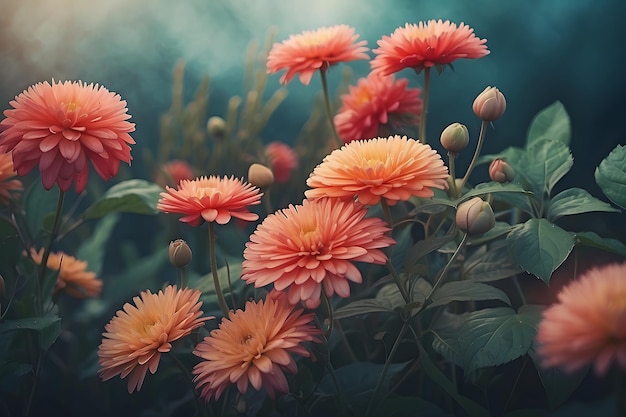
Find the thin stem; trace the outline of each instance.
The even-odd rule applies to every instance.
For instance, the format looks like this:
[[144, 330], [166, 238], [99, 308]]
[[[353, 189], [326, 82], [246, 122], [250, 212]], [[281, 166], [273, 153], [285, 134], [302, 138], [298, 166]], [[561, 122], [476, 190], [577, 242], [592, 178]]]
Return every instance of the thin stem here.
[[383, 196], [380, 201], [381, 207], [383, 214], [384, 217], [390, 229], [393, 229], [393, 219], [391, 215], [391, 211], [386, 199]]
[[183, 289], [187, 287], [186, 282], [186, 268], [184, 267], [180, 268], [179, 267], [180, 272], [181, 284], [181, 289]]
[[229, 315], [229, 309], [220, 285], [219, 278], [217, 271], [217, 264], [215, 248], [215, 238], [214, 223], [209, 221], [209, 246], [210, 258], [211, 270], [215, 289], [219, 305], [223, 315], [226, 319]]
[[423, 143], [427, 143], [426, 134], [426, 127], [428, 108], [429, 103], [430, 77], [430, 68], [424, 68], [424, 83], [422, 103], [422, 109], [420, 117], [419, 141]]
[[409, 294], [402, 281], [399, 275], [393, 266], [390, 259], [388, 257], [386, 265], [390, 272], [392, 277], [398, 288], [406, 304], [409, 304], [411, 300]]
[[456, 183], [455, 165], [455, 161], [457, 154], [458, 153], [452, 152], [448, 152], [449, 163], [448, 163], [450, 178], [451, 176], [451, 184], [450, 184], [452, 192], [452, 196], [454, 199], [458, 198], [459, 191], [463, 191], [462, 190], [458, 190]]
[[469, 235], [465, 232], [459, 245], [446, 265], [439, 275], [426, 298], [422, 307], [420, 311], [430, 304], [431, 298], [434, 293], [446, 276], [449, 269], [456, 259], [461, 252], [467, 242]]
[[[321, 81], [324, 99], [326, 116], [334, 139], [336, 143], [337, 149], [343, 145], [343, 142], [340, 138], [336, 130], [332, 114], [326, 76], [326, 70], [320, 68]], [[330, 150], [334, 148], [333, 146], [330, 146]]]
[[474, 167], [480, 153], [484, 140], [486, 132], [486, 129], [489, 123], [486, 121], [482, 121], [481, 127], [480, 131], [477, 145], [472, 159], [459, 187], [462, 191]]
[[382, 371], [379, 377], [373, 394], [368, 405], [365, 415], [367, 417], [370, 415], [373, 410], [373, 407], [377, 400], [380, 394], [380, 390], [385, 380], [389, 367], [406, 331], [409, 327], [408, 321], [405, 320], [402, 327], [386, 360]]
[[45, 276], [47, 269], [47, 261], [48, 261], [52, 246], [58, 234], [61, 222], [64, 194], [63, 190], [59, 189], [59, 193], [53, 226], [50, 234], [49, 241], [44, 250], [39, 270], [39, 275], [38, 295], [39, 301], [37, 306], [39, 309], [38, 313], [43, 314], [43, 293], [42, 293], [45, 281]]

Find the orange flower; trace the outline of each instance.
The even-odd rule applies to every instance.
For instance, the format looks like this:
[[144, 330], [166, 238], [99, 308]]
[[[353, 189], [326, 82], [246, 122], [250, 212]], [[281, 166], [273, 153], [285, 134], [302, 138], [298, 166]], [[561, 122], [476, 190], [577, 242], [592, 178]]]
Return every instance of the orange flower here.
[[199, 225], [203, 220], [209, 222], [215, 221], [219, 224], [227, 224], [233, 217], [246, 221], [254, 221], [258, 219], [258, 215], [249, 211], [247, 206], [259, 204], [262, 194], [258, 188], [233, 177], [221, 177], [213, 176], [208, 177], [204, 176], [191, 180], [182, 180], [176, 189], [166, 186], [166, 192], [161, 193], [161, 197], [157, 205], [157, 209], [166, 213], [180, 213], [186, 215], [179, 220], [188, 223], [193, 226]]
[[[47, 268], [58, 272], [58, 276], [54, 291], [55, 295], [62, 290], [66, 292], [71, 296], [77, 298], [86, 298], [95, 297], [100, 294], [102, 287], [102, 281], [96, 277], [96, 274], [87, 270], [88, 265], [87, 262], [79, 260], [72, 256], [68, 255], [63, 252], [58, 252], [54, 253], [50, 253], [47, 262]], [[37, 251], [33, 248], [30, 252], [32, 260], [37, 264], [42, 264], [44, 249]]]
[[396, 135], [385, 138], [377, 138], [366, 140], [353, 141], [327, 155], [321, 164], [314, 169], [307, 181], [307, 185], [313, 189], [305, 191], [306, 198], [318, 198], [326, 196], [353, 199], [356, 195], [360, 203], [367, 206], [375, 205], [384, 197], [389, 205], [395, 205], [397, 201], [406, 201], [412, 196], [431, 198], [434, 194], [431, 188], [446, 189], [448, 172], [439, 154], [429, 146], [413, 139]]
[[369, 59], [365, 41], [356, 42], [359, 36], [354, 34], [354, 29], [346, 24], [329, 27], [323, 27], [313, 31], [305, 31], [300, 34], [292, 35], [286, 40], [281, 43], [275, 43], [268, 54], [267, 63], [268, 73], [272, 74], [282, 70], [287, 70], [280, 78], [280, 83], [287, 84], [297, 73], [303, 85], [308, 85], [314, 73], [318, 70], [325, 71], [332, 65], [337, 63], [363, 59]]
[[268, 296], [265, 301], [247, 301], [245, 309], [232, 312], [228, 318], [224, 318], [217, 329], [197, 345], [193, 353], [204, 360], [193, 368], [194, 379], [197, 389], [201, 390], [201, 395], [207, 402], [214, 398], [219, 399], [224, 390], [232, 383], [236, 385], [240, 393], [245, 394], [250, 384], [258, 391], [264, 387], [270, 397], [275, 399], [276, 393], [286, 393], [289, 389], [284, 370], [295, 374], [298, 369], [291, 353], [306, 357], [311, 355], [301, 344], [305, 342], [321, 342], [316, 336], [322, 331], [309, 323], [315, 319], [313, 313], [304, 313], [302, 309], [295, 309], [282, 297]]
[[407, 68], [412, 68], [418, 73], [425, 68], [436, 67], [440, 73], [444, 66], [460, 58], [466, 58], [473, 59], [480, 58], [490, 53], [485, 44], [487, 39], [480, 39], [475, 36], [473, 29], [463, 23], [458, 26], [450, 21], [431, 20], [425, 23], [409, 24], [398, 28], [389, 36], [384, 36], [377, 42], [380, 47], [372, 51], [377, 55], [371, 62], [372, 71], [385, 75], [389, 75]]
[[622, 369], [626, 370], [626, 263], [612, 264], [590, 269], [579, 279], [566, 286], [558, 295], [559, 302], [544, 311], [542, 320], [539, 325], [536, 339], [539, 345], [538, 352], [543, 358], [543, 367], [560, 367], [569, 372], [573, 372], [589, 364], [594, 364], [596, 373], [600, 375], [606, 374], [612, 362], [616, 362]]
[[380, 249], [396, 242], [385, 234], [389, 229], [384, 221], [376, 217], [365, 218], [367, 211], [363, 206], [352, 201], [333, 199], [319, 199], [314, 201], [304, 200], [302, 205], [290, 206], [266, 217], [251, 236], [243, 255], [245, 259], [242, 264], [242, 279], [258, 288], [272, 283], [276, 290], [288, 292], [289, 301], [293, 304], [303, 301], [308, 308], [319, 307], [322, 286], [327, 297], [336, 293], [345, 299], [350, 293], [349, 281], [359, 283], [363, 280], [360, 272], [353, 261], [382, 264], [388, 259]]
[[367, 77], [359, 80], [356, 86], [351, 86], [348, 94], [341, 95], [342, 105], [334, 120], [339, 135], [344, 142], [360, 139], [364, 139], [376, 137], [383, 133], [390, 134], [389, 126], [396, 124], [418, 124], [423, 102], [419, 99], [420, 89], [407, 89], [408, 79], [401, 79], [395, 82], [393, 76], [381, 76], [375, 73], [370, 73]]
[[166, 187], [167, 185], [174, 186], [178, 185], [181, 180], [190, 180], [194, 178], [194, 175], [191, 167], [186, 161], [180, 160], [171, 160], [161, 166], [155, 175], [155, 182], [162, 187]]
[[276, 183], [286, 183], [290, 178], [292, 173], [299, 165], [297, 154], [292, 147], [284, 143], [277, 141], [275, 141], [268, 144], [265, 148], [265, 153], [271, 165], [272, 171], [274, 175], [274, 179]]
[[199, 300], [201, 294], [199, 290], [186, 288], [178, 290], [176, 286], [170, 285], [154, 295], [148, 290], [133, 298], [134, 305], [127, 303], [116, 314], [106, 326], [98, 352], [100, 368], [99, 373], [104, 382], [119, 374], [122, 379], [128, 376], [128, 393], [140, 390], [148, 370], [153, 374], [157, 371], [161, 354], [169, 352], [172, 347], [171, 343], [188, 335], [195, 329], [201, 327], [205, 321], [215, 317], [201, 317], [203, 313], [200, 309], [202, 304]]
[[127, 121], [131, 116], [127, 114], [126, 101], [121, 100], [120, 96], [98, 85], [67, 81], [63, 83], [53, 81], [52, 86], [47, 82], [34, 84], [10, 102], [13, 108], [4, 112], [6, 118], [0, 122], [0, 152], [12, 152], [14, 165], [18, 175], [24, 176], [38, 164], [44, 188], [49, 189], [56, 183], [62, 191], [68, 191], [74, 181], [76, 192], [82, 192], [87, 182], [90, 161], [99, 176], [106, 180], [117, 174], [121, 161], [131, 163], [130, 145], [135, 143], [129, 133], [135, 130], [134, 124]]
[[11, 154], [0, 153], [0, 207], [5, 206], [11, 199], [13, 194], [20, 192], [23, 188], [22, 182], [19, 180], [14, 178], [17, 174], [14, 169]]

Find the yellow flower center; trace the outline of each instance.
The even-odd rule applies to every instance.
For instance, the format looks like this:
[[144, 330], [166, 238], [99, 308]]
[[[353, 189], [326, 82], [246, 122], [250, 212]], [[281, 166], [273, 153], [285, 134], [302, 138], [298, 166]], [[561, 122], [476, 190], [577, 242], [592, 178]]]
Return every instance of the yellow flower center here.
[[357, 92], [356, 97], [357, 104], [361, 105], [365, 103], [369, 103], [372, 99], [372, 95], [369, 89], [366, 88], [362, 88]]

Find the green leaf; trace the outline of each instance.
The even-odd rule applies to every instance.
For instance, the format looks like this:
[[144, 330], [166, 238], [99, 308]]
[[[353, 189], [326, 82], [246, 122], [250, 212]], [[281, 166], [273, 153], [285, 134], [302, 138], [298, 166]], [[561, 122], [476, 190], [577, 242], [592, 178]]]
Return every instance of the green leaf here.
[[537, 141], [545, 139], [558, 141], [569, 146], [571, 135], [571, 125], [569, 116], [561, 102], [557, 101], [551, 105], [537, 113], [531, 122], [527, 137], [527, 146]]
[[364, 299], [362, 300], [358, 300], [341, 307], [334, 311], [334, 319], [341, 319], [349, 317], [359, 316], [379, 312], [392, 312], [393, 310], [382, 304], [382, 302], [376, 299]]
[[[406, 308], [406, 304], [395, 282], [393, 282], [383, 286], [376, 295], [376, 300], [382, 305], [386, 307], [390, 310]], [[418, 278], [411, 281], [409, 287], [409, 292], [411, 300], [411, 305], [409, 306], [415, 314], [420, 306], [424, 305], [425, 298], [430, 292], [432, 288], [431, 284], [422, 278]], [[401, 279], [405, 280], [406, 274], [400, 274]]]
[[565, 260], [573, 248], [574, 244], [573, 236], [568, 232], [544, 219], [531, 219], [513, 228], [507, 237], [510, 247], [510, 252], [514, 260], [526, 271], [538, 277], [548, 284], [552, 274]]
[[469, 257], [465, 260], [463, 275], [466, 279], [476, 282], [489, 282], [511, 277], [517, 275], [523, 271], [518, 264], [514, 262], [509, 252], [509, 247], [506, 241], [499, 241], [487, 247], [483, 245]]
[[497, 154], [493, 154], [480, 156], [477, 160], [476, 164], [477, 166], [482, 164], [489, 163], [496, 159], [502, 159], [508, 163], [515, 171], [515, 172], [519, 172], [519, 163], [521, 159], [524, 154], [524, 149], [517, 147], [508, 147], [501, 152]]
[[438, 288], [431, 297], [433, 302], [426, 307], [430, 308], [447, 304], [454, 301], [471, 301], [494, 300], [500, 300], [510, 305], [510, 301], [507, 295], [501, 290], [490, 285], [471, 281], [453, 281], [445, 284]]
[[119, 215], [116, 214], [105, 217], [99, 221], [91, 236], [82, 242], [76, 254], [77, 258], [88, 263], [88, 269], [99, 276], [101, 272], [105, 253], [105, 249], [108, 241], [116, 224], [119, 219]]
[[50, 314], [42, 317], [35, 317], [12, 320], [6, 320], [0, 324], [0, 334], [2, 334], [13, 331], [24, 330], [31, 330], [37, 332], [39, 336], [39, 345], [43, 351], [47, 351], [56, 340], [61, 332], [61, 318], [55, 314]]
[[603, 250], [621, 255], [626, 257], [626, 245], [620, 241], [615, 239], [602, 237], [593, 232], [580, 232], [574, 234], [575, 244], [583, 246], [595, 247]]
[[571, 188], [561, 192], [552, 198], [549, 204], [547, 219], [552, 222], [561, 217], [569, 215], [579, 214], [596, 211], [605, 212], [619, 212], [620, 210], [613, 207], [609, 204], [594, 197], [584, 189], [578, 188]]
[[531, 305], [523, 305], [517, 313], [509, 307], [484, 309], [467, 314], [461, 326], [458, 337], [461, 344], [466, 372], [470, 373], [477, 369], [487, 367], [500, 365], [511, 361], [527, 353], [531, 347], [536, 335], [537, 325], [541, 318], [542, 307]]
[[482, 196], [487, 194], [502, 193], [514, 193], [531, 194], [525, 190], [518, 184], [510, 183], [503, 184], [496, 182], [489, 182], [487, 183], [482, 183], [477, 185], [467, 193], [460, 197], [456, 204], [477, 196]]
[[573, 164], [573, 159], [567, 145], [561, 142], [552, 140], [537, 140], [528, 146], [520, 164], [525, 168], [517, 172], [527, 180], [533, 192], [538, 196], [542, 196], [544, 193], [549, 195], [555, 184], [569, 171]]
[[595, 171], [595, 179], [604, 194], [615, 204], [626, 210], [626, 146], [618, 145], [600, 164]]
[[441, 248], [454, 239], [454, 234], [447, 234], [442, 236], [429, 236], [428, 238], [418, 241], [404, 253], [405, 259], [405, 268], [408, 270], [413, 270], [418, 261], [427, 255]]
[[160, 193], [164, 191], [161, 187], [153, 183], [139, 179], [132, 179], [117, 184], [111, 187], [99, 200], [95, 202], [87, 209], [83, 215], [83, 219], [91, 219], [101, 217], [113, 212], [123, 212], [152, 215], [158, 213], [156, 206], [160, 197]]
[[28, 189], [23, 199], [26, 224], [35, 241], [41, 237], [41, 233], [45, 230], [45, 225], [51, 222], [46, 221], [53, 217], [56, 210], [59, 194], [55, 189], [51, 190], [45, 190], [40, 182], [34, 181]]

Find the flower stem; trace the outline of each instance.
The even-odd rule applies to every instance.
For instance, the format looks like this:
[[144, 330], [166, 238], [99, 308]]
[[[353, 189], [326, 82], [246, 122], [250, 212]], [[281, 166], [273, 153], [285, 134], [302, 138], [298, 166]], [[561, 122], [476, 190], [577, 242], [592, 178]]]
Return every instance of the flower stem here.
[[409, 324], [407, 320], [405, 320], [386, 360], [382, 371], [379, 377], [373, 394], [368, 405], [365, 415], [367, 417], [369, 417], [378, 398], [380, 394], [380, 390], [386, 378], [389, 367], [406, 331], [409, 327]]
[[59, 189], [59, 193], [57, 203], [53, 225], [48, 243], [45, 248], [39, 268], [38, 283], [38, 302], [37, 306], [39, 309], [38, 313], [43, 315], [43, 310], [44, 302], [42, 293], [45, 282], [45, 277], [47, 269], [47, 263], [51, 252], [52, 246], [58, 234], [61, 222], [63, 203], [65, 194], [63, 190]]
[[393, 266], [391, 261], [388, 257], [386, 266], [389, 270], [406, 304], [409, 304], [411, 301], [409, 294], [402, 280], [397, 272]]
[[484, 140], [486, 132], [486, 128], [489, 122], [483, 121], [481, 125], [478, 141], [473, 157], [459, 187], [462, 191], [474, 167], [480, 153]]
[[180, 272], [181, 282], [181, 289], [183, 289], [187, 287], [186, 282], [186, 268], [184, 267], [180, 268], [179, 267]]
[[[336, 143], [335, 144], [338, 149], [343, 145], [343, 141], [340, 138], [336, 130], [332, 114], [328, 89], [328, 85], [326, 77], [326, 70], [320, 68], [321, 81], [324, 99], [326, 116], [334, 139]], [[330, 145], [329, 147], [331, 150], [335, 148], [335, 146]]]
[[420, 117], [419, 141], [425, 144], [427, 143], [426, 134], [426, 127], [428, 108], [429, 101], [430, 79], [430, 68], [426, 67], [428, 68], [424, 68], [424, 85], [423, 92], [422, 109]]
[[227, 318], [229, 315], [229, 309], [220, 285], [219, 278], [217, 271], [217, 264], [215, 248], [215, 238], [214, 223], [209, 221], [209, 246], [210, 258], [211, 270], [215, 289], [219, 305], [224, 317]]
[[463, 191], [458, 189], [456, 184], [455, 163], [457, 153], [448, 152], [449, 163], [448, 164], [449, 169], [449, 173], [451, 180], [450, 186], [452, 191], [452, 197], [455, 199], [459, 197], [459, 191]]

